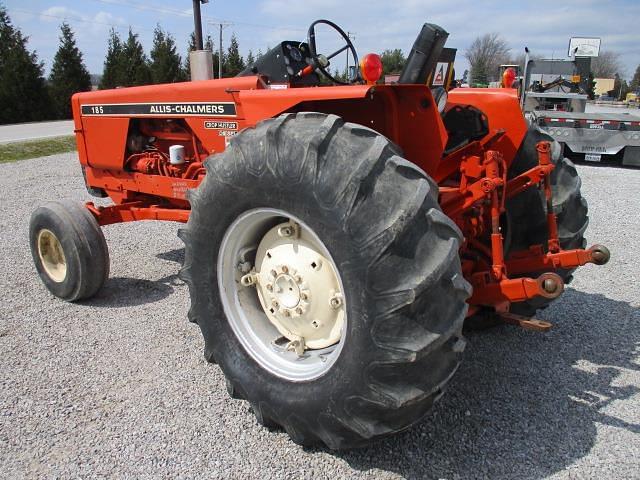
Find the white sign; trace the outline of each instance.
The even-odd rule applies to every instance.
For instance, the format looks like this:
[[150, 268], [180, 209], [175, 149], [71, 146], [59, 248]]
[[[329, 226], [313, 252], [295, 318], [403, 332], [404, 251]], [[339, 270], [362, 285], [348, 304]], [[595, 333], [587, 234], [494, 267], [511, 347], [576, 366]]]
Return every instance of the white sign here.
[[569, 45], [568, 56], [571, 57], [575, 55], [577, 57], [597, 57], [599, 54], [601, 39], [600, 38], [578, 37], [571, 37]]
[[435, 74], [434, 79], [431, 86], [444, 86], [446, 79], [449, 64], [446, 62], [438, 62], [435, 70]]

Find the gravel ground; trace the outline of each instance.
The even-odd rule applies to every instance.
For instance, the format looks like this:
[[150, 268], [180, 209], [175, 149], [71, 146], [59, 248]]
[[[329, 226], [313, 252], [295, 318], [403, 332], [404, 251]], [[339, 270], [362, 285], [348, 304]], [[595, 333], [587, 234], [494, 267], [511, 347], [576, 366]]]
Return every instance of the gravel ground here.
[[507, 326], [469, 336], [466, 360], [447, 393], [427, 419], [409, 431], [363, 450], [343, 453], [305, 449], [293, 444], [283, 432], [270, 432], [257, 425], [246, 403], [228, 398], [220, 368], [204, 363], [200, 330], [186, 320], [188, 289], [175, 277], [184, 253], [174, 224], [160, 222], [109, 226], [105, 231], [111, 254], [112, 277], [98, 297], [80, 304], [67, 304], [50, 296], [36, 277], [27, 244], [28, 220], [33, 208], [47, 200], [66, 197], [87, 199], [74, 154], [66, 154], [0, 166], [0, 235], [2, 250], [0, 284], [4, 299], [0, 308], [0, 476], [7, 478], [61, 477], [282, 478], [640, 478], [640, 342], [639, 253], [640, 170], [592, 166], [579, 167], [591, 208], [590, 239], [608, 245], [614, 257], [607, 267], [588, 266], [580, 269], [566, 294], [539, 317], [556, 324], [548, 334], [531, 333]]

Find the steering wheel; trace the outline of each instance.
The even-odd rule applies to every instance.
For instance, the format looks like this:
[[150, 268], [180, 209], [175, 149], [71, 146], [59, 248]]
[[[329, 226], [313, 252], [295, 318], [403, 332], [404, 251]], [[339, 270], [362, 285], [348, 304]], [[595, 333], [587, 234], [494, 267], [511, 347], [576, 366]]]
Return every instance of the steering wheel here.
[[[351, 83], [338, 80], [331, 75], [327, 69], [329, 65], [330, 60], [344, 51], [348, 49], [351, 51], [356, 65], [356, 77], [354, 81], [360, 80], [360, 75], [358, 66], [359, 64], [358, 56], [355, 48], [349, 37], [337, 24], [325, 19], [320, 19], [313, 22], [310, 26], [308, 32], [308, 41], [311, 57], [315, 68], [319, 70], [323, 75], [336, 84], [347, 85]], [[316, 49], [315, 28], [317, 24], [325, 24], [331, 27], [341, 35], [345, 42], [344, 46], [327, 56], [319, 55]]]

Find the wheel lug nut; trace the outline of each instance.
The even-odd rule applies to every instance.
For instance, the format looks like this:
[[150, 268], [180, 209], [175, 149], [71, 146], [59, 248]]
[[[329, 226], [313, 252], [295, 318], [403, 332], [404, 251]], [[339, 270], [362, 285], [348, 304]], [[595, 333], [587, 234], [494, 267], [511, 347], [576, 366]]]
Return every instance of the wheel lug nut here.
[[300, 299], [302, 300], [306, 300], [308, 299], [308, 295], [305, 293], [301, 293], [300, 295]]
[[336, 309], [340, 307], [342, 304], [342, 298], [340, 294], [335, 294], [330, 300], [330, 304], [332, 308]]
[[289, 310], [285, 310], [283, 313], [285, 317], [290, 317], [291, 315], [290, 311]]
[[275, 270], [271, 270], [270, 272], [271, 276], [275, 277], [277, 276], [277, 272]]
[[266, 288], [268, 291], [272, 291], [273, 290], [273, 286], [272, 284], [268, 284], [267, 283]]
[[278, 229], [278, 234], [282, 237], [289, 237], [293, 235], [293, 228], [289, 226], [284, 226]]
[[296, 310], [296, 312], [298, 315], [302, 315], [303, 311], [302, 308], [298, 307]]
[[272, 302], [272, 306], [275, 308], [279, 308], [279, 302], [277, 300], [273, 300]]
[[286, 265], [282, 267], [282, 272], [286, 274], [286, 272], [287, 274], [289, 270], [287, 266]]

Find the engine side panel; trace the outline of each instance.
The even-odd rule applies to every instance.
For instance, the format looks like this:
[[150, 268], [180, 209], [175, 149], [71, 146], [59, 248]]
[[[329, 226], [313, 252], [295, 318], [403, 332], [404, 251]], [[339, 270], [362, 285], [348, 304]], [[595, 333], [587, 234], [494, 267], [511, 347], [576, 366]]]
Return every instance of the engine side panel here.
[[205, 127], [204, 120], [217, 121], [235, 120], [240, 128], [245, 126], [242, 106], [234, 101], [234, 93], [240, 89], [261, 88], [260, 81], [257, 77], [240, 78], [152, 86], [136, 87], [75, 94], [73, 100], [74, 118], [77, 124], [80, 118], [81, 131], [76, 133], [83, 138], [86, 150], [80, 152], [81, 163], [98, 168], [118, 170], [124, 168], [125, 154], [125, 146], [131, 118], [162, 118], [166, 119], [185, 118], [208, 152], [224, 150], [225, 139]]
[[[165, 201], [184, 200], [184, 192], [194, 185], [185, 182], [198, 182], [204, 174], [202, 163], [210, 155], [224, 150], [234, 135], [266, 118], [274, 117], [284, 112], [313, 111], [336, 114], [349, 121], [367, 126], [385, 135], [401, 147], [405, 157], [433, 175], [446, 143], [446, 133], [429, 89], [422, 86], [370, 86], [366, 85], [277, 89], [268, 89], [259, 77], [237, 77], [229, 79], [128, 88], [77, 94], [72, 98], [80, 160], [84, 167], [88, 186], [104, 190], [116, 203], [139, 199], [138, 193], [162, 197]], [[182, 166], [172, 166], [169, 161], [169, 146], [179, 145], [184, 148], [186, 163]]]

